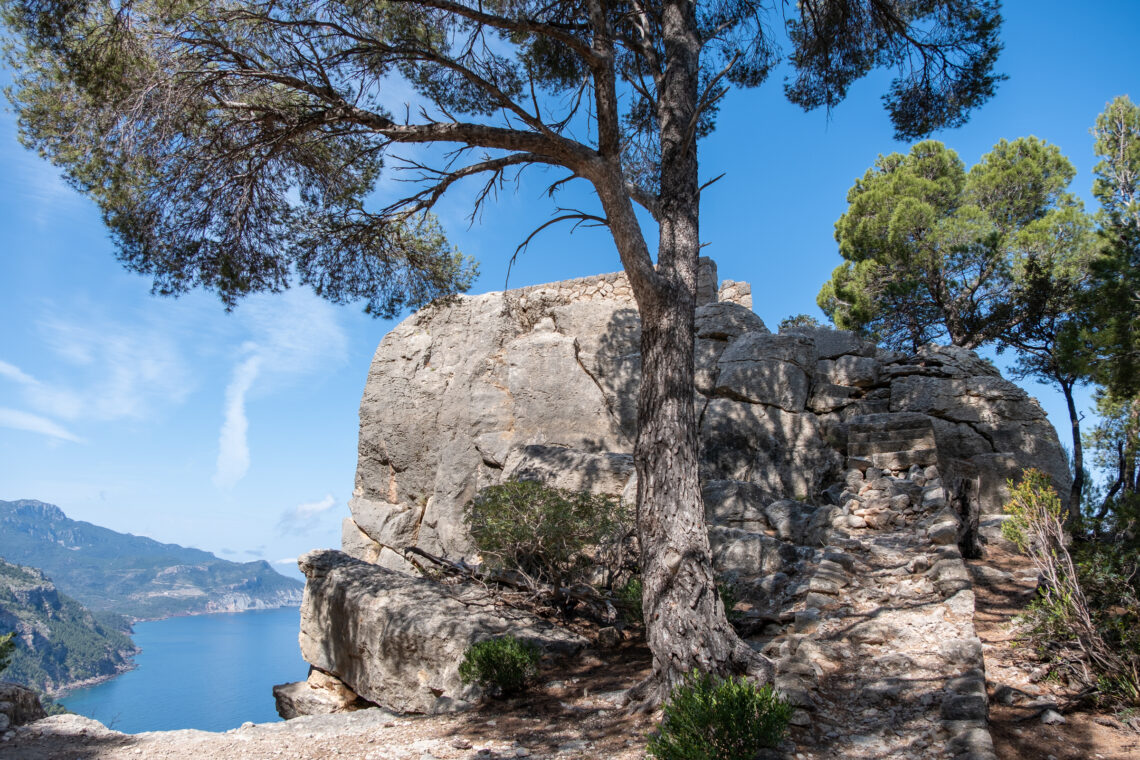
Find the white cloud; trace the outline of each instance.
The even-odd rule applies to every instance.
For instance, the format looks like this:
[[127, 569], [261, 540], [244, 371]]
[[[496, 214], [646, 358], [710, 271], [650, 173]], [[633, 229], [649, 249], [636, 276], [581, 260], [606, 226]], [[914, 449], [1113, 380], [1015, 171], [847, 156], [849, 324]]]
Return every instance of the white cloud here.
[[0, 360], [0, 377], [4, 377], [22, 385], [29, 386], [34, 386], [39, 384], [35, 378], [29, 375], [16, 366]]
[[289, 557], [287, 558], [273, 560], [271, 564], [278, 565], [296, 565], [297, 561], [297, 557]]
[[5, 408], [0, 408], [0, 427], [4, 427], [36, 433], [81, 444], [82, 439], [51, 420], [31, 413]]
[[213, 480], [216, 486], [226, 489], [231, 488], [245, 476], [250, 464], [250, 455], [247, 436], [248, 422], [245, 408], [247, 395], [260, 370], [262, 357], [254, 355], [239, 364], [226, 391], [225, 414], [219, 437], [219, 448], [215, 474]]
[[329, 510], [337, 504], [332, 494], [327, 494], [324, 498], [319, 501], [302, 503], [295, 508], [295, 512], [299, 518], [307, 518]]
[[238, 313], [251, 338], [241, 346], [244, 357], [237, 366], [226, 392], [225, 411], [219, 438], [219, 451], [214, 483], [223, 488], [230, 488], [244, 477], [252, 463], [247, 434], [249, 425], [246, 409], [246, 399], [254, 391], [255, 380], [261, 394], [299, 377], [342, 363], [347, 359], [347, 338], [338, 321], [335, 308], [306, 290], [294, 289], [281, 294], [257, 295], [239, 308]]
[[306, 290], [298, 288], [279, 294], [267, 294], [255, 296], [239, 308], [238, 315], [248, 327], [250, 336], [245, 348], [262, 356], [266, 372], [289, 376], [302, 375], [346, 360], [348, 340], [339, 323], [335, 307]]
[[[31, 218], [42, 229], [53, 219], [57, 219], [72, 206], [88, 205], [82, 195], [63, 180], [59, 169], [29, 150], [7, 151], [0, 169], [0, 180], [13, 188], [32, 211]], [[9, 121], [6, 114], [3, 121]]]
[[[0, 379], [16, 384], [23, 402], [39, 420], [51, 419], [107, 422], [125, 418], [145, 419], [153, 415], [155, 409], [170, 403], [182, 403], [193, 386], [190, 373], [167, 325], [140, 325], [108, 319], [98, 314], [86, 314], [66, 319], [55, 315], [39, 321], [40, 345], [45, 349], [37, 355], [37, 365], [50, 375], [38, 377], [11, 363], [0, 360]], [[41, 431], [46, 429], [42, 422], [36, 426]], [[52, 423], [57, 432], [63, 429]]]
[[318, 501], [302, 503], [286, 511], [282, 514], [278, 524], [278, 532], [283, 535], [288, 533], [303, 534], [308, 533], [317, 528], [323, 515], [338, 505], [332, 494], [327, 494], [324, 498]]
[[96, 316], [83, 321], [50, 319], [41, 323], [47, 346], [55, 355], [77, 370], [69, 373], [72, 383], [38, 383], [30, 392], [32, 402], [40, 411], [67, 419], [88, 419], [110, 421], [126, 418], [143, 419], [151, 415], [155, 407], [183, 401], [193, 387], [191, 376], [169, 325], [132, 325]]

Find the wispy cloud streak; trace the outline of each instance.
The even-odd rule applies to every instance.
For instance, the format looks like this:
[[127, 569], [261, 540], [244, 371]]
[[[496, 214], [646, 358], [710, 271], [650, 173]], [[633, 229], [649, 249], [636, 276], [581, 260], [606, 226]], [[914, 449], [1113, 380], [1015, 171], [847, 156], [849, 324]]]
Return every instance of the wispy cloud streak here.
[[41, 416], [9, 408], [0, 408], [0, 427], [36, 433], [59, 439], [82, 444], [82, 439], [51, 420]]
[[246, 413], [246, 398], [260, 371], [262, 360], [259, 355], [253, 355], [239, 364], [226, 391], [225, 414], [219, 437], [219, 448], [215, 474], [213, 481], [218, 488], [229, 489], [244, 477], [250, 466], [250, 455], [248, 441], [248, 419]]
[[316, 528], [323, 516], [337, 505], [336, 499], [331, 494], [327, 494], [324, 498], [318, 501], [301, 503], [283, 513], [278, 523], [278, 531], [280, 535], [293, 534], [305, 534]]

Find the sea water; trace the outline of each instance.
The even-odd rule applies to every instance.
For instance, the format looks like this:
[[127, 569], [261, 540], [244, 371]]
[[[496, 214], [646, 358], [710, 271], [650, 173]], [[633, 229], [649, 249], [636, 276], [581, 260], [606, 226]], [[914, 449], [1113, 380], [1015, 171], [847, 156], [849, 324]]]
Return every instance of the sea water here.
[[129, 733], [190, 728], [211, 731], [232, 730], [248, 720], [257, 723], [278, 720], [271, 689], [276, 684], [306, 679], [308, 667], [299, 654], [299, 611], [296, 607], [271, 610], [172, 618], [135, 624], [132, 638], [142, 651], [135, 657], [136, 668], [101, 684], [75, 691], [58, 700], [72, 712], [93, 718], [118, 731]]

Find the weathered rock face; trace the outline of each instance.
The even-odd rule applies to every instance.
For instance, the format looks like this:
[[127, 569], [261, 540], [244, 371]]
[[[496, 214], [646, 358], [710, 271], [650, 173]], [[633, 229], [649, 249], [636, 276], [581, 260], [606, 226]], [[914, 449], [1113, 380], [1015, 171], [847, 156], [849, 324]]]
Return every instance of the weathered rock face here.
[[318, 715], [350, 712], [371, 707], [370, 703], [362, 699], [338, 679], [312, 667], [306, 681], [276, 685], [272, 689], [277, 713], [286, 720], [305, 715]]
[[[585, 646], [585, 640], [523, 612], [495, 604], [483, 590], [465, 586], [450, 587], [357, 560], [339, 551], [320, 550], [303, 555], [298, 563], [308, 579], [301, 611], [300, 645], [303, 657], [326, 676], [305, 683], [311, 691], [314, 685], [339, 693], [339, 707], [321, 708], [321, 713], [347, 709], [350, 694], [399, 712], [434, 713], [462, 709], [482, 693], [478, 687], [461, 683], [457, 668], [468, 645], [507, 633], [538, 645], [550, 656], [569, 656]], [[286, 700], [285, 711], [296, 714], [306, 708], [298, 699], [313, 696], [298, 685], [275, 688], [279, 704]]]
[[[973, 626], [973, 594], [962, 554], [976, 552], [1004, 499], [1004, 480], [1030, 465], [1049, 472], [1062, 495], [1068, 492], [1068, 469], [1056, 435], [1038, 404], [970, 351], [930, 346], [910, 356], [878, 349], [850, 333], [811, 327], [773, 335], [750, 309], [750, 289], [740, 282], [716, 286], [715, 265], [702, 266], [696, 321], [696, 382], [704, 502], [715, 566], [738, 593], [739, 630], [776, 662], [777, 685], [800, 708], [794, 722], [815, 727], [837, 757], [993, 757], [985, 724], [984, 662]], [[632, 498], [636, 391], [640, 376], [638, 316], [624, 275], [603, 276], [457, 300], [413, 315], [385, 337], [375, 355], [361, 407], [360, 455], [351, 517], [344, 524], [343, 553], [308, 554], [301, 562], [308, 578], [301, 643], [306, 660], [363, 696], [393, 710], [450, 710], [473, 696], [457, 682], [454, 669], [466, 644], [507, 629], [533, 631], [535, 621], [484, 619], [468, 600], [394, 570], [408, 570], [401, 552], [410, 545], [457, 560], [472, 550], [461, 519], [463, 505], [481, 488], [515, 477]], [[908, 744], [896, 754], [885, 738], [905, 732]], [[565, 644], [555, 633], [541, 632], [549, 643]]]
[[[362, 403], [358, 471], [342, 548], [353, 556], [391, 568], [408, 570], [400, 554], [407, 545], [458, 558], [471, 550], [461, 519], [462, 506], [481, 488], [511, 477], [537, 478], [559, 486], [631, 494], [636, 389], [640, 379], [639, 318], [624, 274], [612, 274], [461, 299], [410, 316], [383, 339], [374, 357]], [[858, 467], [938, 464], [951, 480], [966, 480], [974, 514], [999, 513], [1006, 478], [1028, 465], [1044, 469], [1066, 494], [1069, 470], [1055, 433], [1038, 404], [972, 352], [950, 347], [928, 347], [911, 356], [878, 350], [852, 334], [823, 328], [797, 328], [775, 336], [751, 310], [747, 284], [727, 282], [717, 289], [715, 264], [702, 265], [697, 325], [697, 384], [705, 481], [730, 480], [754, 485], [767, 503], [786, 498], [819, 504], [849, 458]], [[890, 424], [895, 440], [862, 441], [861, 415], [905, 414], [926, 431], [921, 439], [908, 438], [903, 417]]]
[[36, 693], [26, 687], [11, 682], [0, 682], [0, 733], [7, 731], [10, 726], [20, 726], [47, 716]]

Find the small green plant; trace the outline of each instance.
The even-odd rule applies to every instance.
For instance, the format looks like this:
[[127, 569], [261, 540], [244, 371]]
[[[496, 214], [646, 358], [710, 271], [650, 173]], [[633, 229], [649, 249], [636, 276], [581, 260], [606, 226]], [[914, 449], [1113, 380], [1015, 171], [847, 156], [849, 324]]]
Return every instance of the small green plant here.
[[631, 528], [628, 512], [617, 499], [603, 495], [551, 488], [534, 481], [511, 481], [484, 489], [465, 507], [464, 516], [473, 540], [489, 567], [518, 574], [532, 587], [552, 586], [556, 594], [566, 586], [584, 581], [590, 571], [598, 567], [614, 569], [620, 565], [622, 542]]
[[770, 683], [758, 688], [752, 681], [738, 677], [723, 678], [694, 671], [675, 687], [663, 708], [664, 715], [660, 726], [647, 745], [647, 754], [660, 760], [753, 760], [760, 749], [774, 747], [785, 734], [793, 709], [792, 705], [776, 693]]
[[642, 624], [644, 615], [643, 611], [642, 598], [643, 588], [641, 576], [633, 575], [621, 586], [616, 591], [617, 600], [629, 621], [633, 623]]
[[716, 582], [716, 588], [724, 609], [727, 620], [731, 623], [737, 623], [742, 617], [741, 613], [735, 610], [735, 606], [740, 600], [737, 584], [733, 581], [721, 579]]
[[0, 672], [4, 671], [10, 663], [15, 647], [14, 637], [16, 632], [11, 632], [0, 637]]
[[539, 648], [534, 644], [509, 635], [474, 643], [466, 649], [458, 671], [463, 684], [474, 683], [498, 695], [505, 696], [523, 691], [536, 678], [541, 654]]

